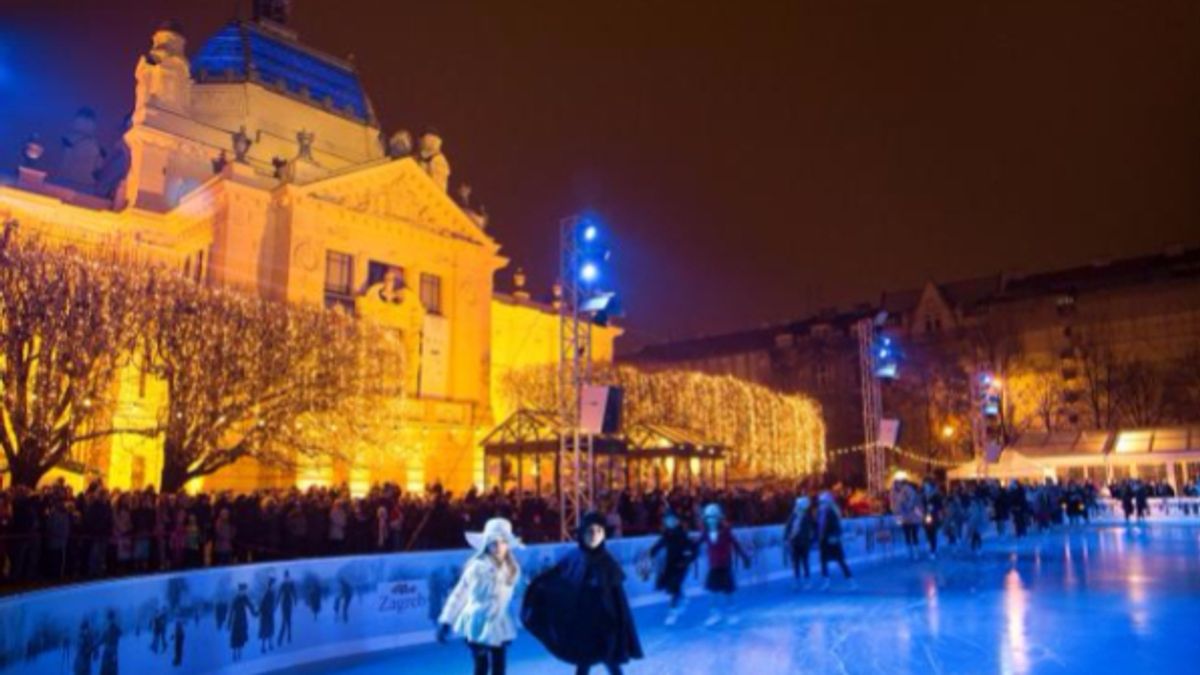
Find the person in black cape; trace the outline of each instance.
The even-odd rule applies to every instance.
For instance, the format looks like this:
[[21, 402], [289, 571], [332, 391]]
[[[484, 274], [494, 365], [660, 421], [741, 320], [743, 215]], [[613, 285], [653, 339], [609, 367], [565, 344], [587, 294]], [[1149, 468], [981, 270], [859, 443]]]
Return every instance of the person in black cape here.
[[604, 517], [591, 511], [583, 516], [577, 535], [578, 545], [552, 567], [534, 578], [526, 590], [521, 617], [524, 625], [556, 658], [576, 666], [576, 675], [586, 675], [593, 665], [603, 664], [611, 675], [620, 675], [622, 664], [643, 656], [634, 621], [623, 586], [625, 575], [619, 564], [604, 547]]

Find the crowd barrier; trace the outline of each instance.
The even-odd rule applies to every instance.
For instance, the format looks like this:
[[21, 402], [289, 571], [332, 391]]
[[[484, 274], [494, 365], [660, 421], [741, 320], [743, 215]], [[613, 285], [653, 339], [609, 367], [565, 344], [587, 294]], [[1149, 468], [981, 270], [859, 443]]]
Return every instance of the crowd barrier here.
[[[1194, 497], [1153, 497], [1146, 500], [1149, 510], [1147, 517], [1155, 520], [1170, 519], [1194, 520], [1200, 522], [1200, 498]], [[1125, 517], [1122, 502], [1118, 499], [1105, 498], [1097, 500], [1097, 508], [1100, 518], [1119, 520], [1124, 520]]]
[[[74, 585], [0, 598], [0, 674], [100, 673], [102, 662], [115, 659], [106, 673], [190, 673], [237, 672], [241, 674], [274, 672], [302, 664], [406, 646], [434, 639], [434, 620], [470, 551], [460, 550], [298, 560], [160, 574]], [[752, 558], [751, 568], [737, 571], [738, 584], [751, 586], [791, 575], [780, 525], [737, 529], [736, 534]], [[892, 518], [868, 517], [844, 520], [844, 544], [851, 566], [893, 555], [901, 538]], [[666, 600], [653, 589], [653, 571], [647, 557], [654, 536], [610, 540], [606, 545], [627, 572], [626, 589], [635, 607]], [[574, 543], [533, 545], [517, 552], [525, 580], [553, 563]], [[705, 571], [702, 560], [694, 566], [688, 592], [697, 593]], [[276, 598], [267, 611], [259, 611], [270, 585]], [[239, 633], [247, 637], [236, 662], [233, 646]], [[246, 599], [237, 597], [243, 583]], [[260, 635], [272, 636], [266, 646]]]

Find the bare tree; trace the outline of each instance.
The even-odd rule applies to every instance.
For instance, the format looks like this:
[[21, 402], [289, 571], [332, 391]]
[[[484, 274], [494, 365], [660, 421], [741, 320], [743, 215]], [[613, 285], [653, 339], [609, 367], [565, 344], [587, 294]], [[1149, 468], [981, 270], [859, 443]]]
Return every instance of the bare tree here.
[[14, 484], [34, 486], [49, 469], [70, 462], [74, 450], [100, 438], [122, 432], [154, 433], [154, 429], [115, 429], [110, 425], [112, 417], [103, 413], [111, 406], [116, 375], [126, 363], [138, 336], [137, 306], [142, 278], [111, 264], [45, 245], [38, 241], [17, 236], [15, 221], [7, 222], [0, 243], [0, 441]]
[[1119, 423], [1120, 379], [1120, 363], [1111, 346], [1093, 336], [1080, 342], [1076, 352], [1082, 378], [1082, 393], [1091, 421], [1092, 429], [1115, 429]]
[[1166, 376], [1162, 369], [1155, 364], [1139, 359], [1131, 359], [1118, 365], [1116, 381], [1119, 394], [1120, 417], [1123, 423], [1138, 427], [1148, 427], [1163, 423], [1166, 414], [1165, 405], [1165, 384]]
[[146, 365], [150, 373], [164, 382], [168, 398], [163, 409], [164, 455], [161, 486], [165, 492], [180, 489], [191, 479], [212, 473], [247, 456], [268, 464], [291, 466], [299, 456], [337, 455], [341, 447], [352, 440], [355, 429], [348, 420], [368, 413], [365, 400], [400, 395], [402, 352], [397, 338], [335, 311], [270, 302], [232, 291], [198, 286], [180, 278], [157, 276], [149, 307], [151, 326], [146, 344]]
[[1023, 362], [1012, 367], [1004, 381], [1006, 410], [1005, 415], [1011, 431], [1017, 434], [1038, 428], [1051, 433], [1056, 429], [1065, 401], [1065, 387], [1060, 373], [1049, 364], [1027, 363]]

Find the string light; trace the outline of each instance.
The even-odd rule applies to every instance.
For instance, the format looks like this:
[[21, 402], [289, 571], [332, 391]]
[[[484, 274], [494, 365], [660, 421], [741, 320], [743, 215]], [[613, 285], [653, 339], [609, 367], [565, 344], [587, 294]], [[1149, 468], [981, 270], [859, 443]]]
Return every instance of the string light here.
[[[669, 425], [689, 430], [726, 449], [732, 477], [762, 478], [767, 477], [795, 478], [822, 472], [825, 467], [825, 427], [819, 404], [804, 395], [778, 393], [766, 387], [730, 376], [680, 371], [649, 372], [626, 366], [600, 365], [593, 374], [592, 382], [620, 386], [624, 391], [623, 419], [626, 425], [645, 423]], [[551, 410], [556, 408], [557, 373], [554, 367], [532, 367], [508, 373], [501, 384], [506, 399], [526, 409]]]

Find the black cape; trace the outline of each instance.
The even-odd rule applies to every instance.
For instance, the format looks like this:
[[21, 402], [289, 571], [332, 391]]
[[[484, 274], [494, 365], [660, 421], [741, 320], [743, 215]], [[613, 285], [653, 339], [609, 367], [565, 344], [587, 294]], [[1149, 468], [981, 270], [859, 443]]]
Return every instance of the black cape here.
[[526, 590], [521, 615], [523, 625], [558, 659], [574, 665], [591, 665], [601, 663], [621, 664], [643, 656], [634, 621], [623, 586], [625, 576], [620, 566], [601, 545], [596, 549], [574, 548], [554, 566], [534, 578]]

